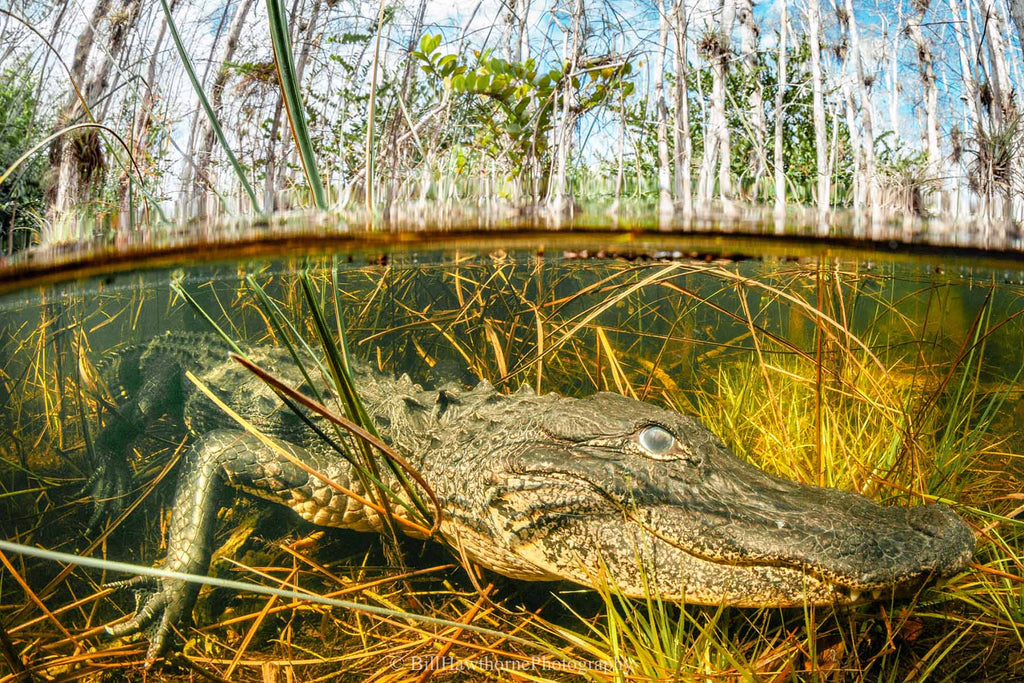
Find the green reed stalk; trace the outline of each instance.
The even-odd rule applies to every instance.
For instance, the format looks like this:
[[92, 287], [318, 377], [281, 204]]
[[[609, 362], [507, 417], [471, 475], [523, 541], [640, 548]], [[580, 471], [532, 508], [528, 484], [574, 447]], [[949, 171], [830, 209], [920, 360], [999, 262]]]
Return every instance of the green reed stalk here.
[[319, 210], [327, 211], [327, 203], [307, 125], [300, 90], [300, 80], [296, 69], [290, 42], [287, 15], [283, 2], [279, 0], [267, 0], [270, 33], [274, 51], [274, 57], [280, 86], [293, 137], [315, 205]]
[[[336, 390], [341, 398], [349, 420], [366, 430], [370, 434], [378, 438], [376, 426], [367, 413], [355, 387], [344, 339], [335, 340], [331, 337], [323, 307], [317, 299], [318, 294], [308, 271], [303, 271], [299, 277], [305, 299], [310, 311], [315, 332], [323, 350]], [[430, 520], [428, 508], [399, 465], [385, 454], [383, 460], [424, 520]], [[380, 473], [370, 444], [360, 438], [359, 444], [363, 457], [364, 465], [376, 480], [380, 480]], [[388, 523], [393, 528], [389, 507]], [[382, 494], [377, 502], [384, 502]]]
[[[416, 513], [400, 497], [380, 480], [378, 472], [357, 459], [349, 452], [344, 435], [336, 423], [331, 422], [339, 439], [333, 440], [316, 425], [296, 404], [292, 393], [270, 384], [285, 405], [314, 432], [352, 465], [364, 490], [371, 491], [370, 483], [412, 514]], [[286, 347], [291, 354], [304, 378], [321, 403], [323, 398], [297, 351], [287, 338], [280, 323], [285, 320], [259, 285], [249, 276], [249, 283], [257, 293], [257, 297]], [[171, 283], [170, 288], [196, 311], [232, 349], [235, 354], [246, 361], [245, 365], [252, 362], [239, 346], [181, 284], [176, 277]], [[293, 332], [306, 348], [309, 355], [320, 367], [321, 372], [328, 374], [293, 326]], [[368, 445], [359, 439], [362, 448], [369, 449]], [[407, 479], [403, 478], [407, 488], [411, 488]], [[419, 500], [413, 491], [412, 496], [414, 501]], [[422, 514], [426, 507], [421, 505], [419, 510]]]
[[163, 11], [180, 59], [214, 132], [241, 184], [249, 198], [254, 211], [258, 214], [262, 214], [259, 203], [256, 198], [255, 194], [246, 177], [245, 171], [229, 146], [224, 133], [209, 101], [204, 92], [183, 44], [172, 16], [167, 0], [161, 0]]

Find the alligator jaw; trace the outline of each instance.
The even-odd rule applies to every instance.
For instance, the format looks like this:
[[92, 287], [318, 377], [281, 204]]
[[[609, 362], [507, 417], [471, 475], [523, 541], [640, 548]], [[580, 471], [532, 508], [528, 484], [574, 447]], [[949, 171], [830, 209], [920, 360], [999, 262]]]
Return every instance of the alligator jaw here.
[[[766, 527], [761, 517], [738, 514], [715, 528], [729, 543], [730, 552], [715, 553], [687, 535], [672, 538], [679, 526], [669, 520], [680, 515], [680, 510], [664, 508], [652, 510], [643, 523], [637, 523], [639, 544], [657, 561], [651, 565], [659, 569], [656, 592], [663, 593], [673, 579], [660, 567], [679, 567], [683, 590], [680, 596], [688, 601], [709, 604], [724, 602], [739, 606], [793, 606], [807, 604], [848, 604], [867, 599], [912, 592], [932, 580], [955, 575], [970, 562], [975, 544], [974, 532], [946, 505], [931, 505], [912, 508], [882, 507], [856, 494], [807, 486], [809, 499], [816, 493], [840, 499], [846, 507], [810, 504], [791, 522], [778, 515], [774, 527]], [[831, 524], [822, 523], [831, 515]]]

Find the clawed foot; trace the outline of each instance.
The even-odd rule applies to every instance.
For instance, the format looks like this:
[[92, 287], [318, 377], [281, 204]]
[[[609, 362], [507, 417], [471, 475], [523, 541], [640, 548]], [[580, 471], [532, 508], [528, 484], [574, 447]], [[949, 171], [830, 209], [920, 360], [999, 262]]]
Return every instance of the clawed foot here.
[[79, 494], [91, 497], [93, 501], [93, 510], [87, 525], [85, 533], [87, 537], [91, 536], [97, 529], [104, 518], [115, 515], [123, 509], [125, 499], [132, 487], [133, 475], [127, 462], [119, 458], [111, 458], [105, 463], [99, 466], [89, 478]]
[[146, 669], [167, 650], [175, 627], [185, 615], [190, 614], [198, 592], [198, 586], [182, 580], [166, 579], [157, 579], [150, 577], [137, 577], [128, 580], [108, 584], [105, 586], [117, 589], [130, 588], [136, 591], [136, 613], [127, 621], [104, 628], [108, 635], [115, 637], [121, 637], [145, 630], [150, 641], [146, 656]]

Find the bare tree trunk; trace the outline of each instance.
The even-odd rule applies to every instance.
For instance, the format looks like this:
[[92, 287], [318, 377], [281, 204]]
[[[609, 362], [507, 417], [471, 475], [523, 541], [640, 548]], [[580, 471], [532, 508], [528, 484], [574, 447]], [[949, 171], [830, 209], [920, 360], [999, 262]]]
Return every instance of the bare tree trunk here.
[[[56, 217], [89, 199], [102, 179], [102, 171], [105, 166], [103, 148], [94, 129], [81, 134], [59, 139], [50, 150], [57, 181], [51, 205], [51, 216]], [[115, 12], [117, 21], [108, 21], [107, 41], [103, 58], [98, 64], [93, 74], [85, 83], [83, 95], [87, 103], [94, 104], [107, 92], [112, 62], [119, 58], [129, 35], [135, 26], [141, 13], [141, 0], [121, 0]], [[88, 57], [94, 42], [93, 28], [110, 14], [110, 0], [100, 0], [94, 10], [92, 20], [80, 36], [76, 49], [72, 70], [77, 75], [84, 74]], [[71, 95], [58, 121], [58, 127], [66, 126], [83, 113], [78, 101]]]
[[1008, 9], [1018, 37], [1018, 41], [1024, 42], [1024, 0], [1007, 0]]
[[[230, 73], [228, 66], [234, 57], [245, 22], [249, 17], [254, 0], [241, 0], [231, 24], [226, 41], [219, 59], [219, 67], [210, 90], [210, 104], [219, 121], [222, 117], [224, 92]], [[199, 131], [200, 148], [193, 178], [191, 193], [194, 198], [202, 195], [209, 183], [209, 170], [211, 166], [215, 136], [212, 125], [207, 118], [203, 116]]]
[[719, 89], [718, 96], [715, 100], [718, 120], [719, 168], [719, 193], [723, 206], [726, 210], [730, 209], [732, 198], [730, 131], [725, 113], [725, 104], [728, 70], [731, 57], [731, 37], [735, 16], [735, 0], [723, 0], [721, 28], [723, 43], [720, 57], [716, 64], [715, 74]]
[[975, 21], [974, 8], [977, 4], [975, 0], [962, 0], [965, 9], [964, 16], [966, 20], [966, 38], [968, 46], [968, 53], [974, 57], [974, 66], [975, 80], [980, 83], [984, 82], [991, 83], [992, 79], [991, 70], [988, 59], [982, 49]]
[[615, 188], [614, 200], [610, 210], [613, 213], [617, 211], [621, 201], [622, 194], [624, 183], [624, 160], [626, 128], [625, 105], [625, 98], [620, 98], [620, 105], [619, 109], [620, 121], [618, 136], [617, 170]]
[[[66, 135], [56, 139], [50, 149], [50, 161], [56, 181], [51, 187], [49, 200], [51, 220], [78, 202], [81, 192], [80, 186], [82, 179], [79, 172], [81, 157], [85, 156], [85, 145], [92, 142], [88, 157], [100, 161], [100, 165], [93, 165], [90, 169], [94, 172], [102, 168], [102, 153], [95, 135], [89, 136], [83, 134], [73, 139]], [[83, 83], [88, 61], [95, 39], [95, 28], [106, 16], [110, 8], [111, 0], [98, 0], [91, 17], [80, 35], [76, 44], [71, 70], [74, 82]], [[75, 92], [71, 90], [54, 129], [66, 127], [84, 114]]]
[[668, 38], [668, 14], [664, 6], [664, 0], [658, 0], [659, 26], [659, 40], [655, 58], [654, 75], [655, 104], [657, 112], [658, 185], [659, 193], [659, 215], [671, 214], [673, 210], [668, 140], [667, 108], [664, 84], [665, 60]]
[[[931, 50], [921, 28], [924, 22], [927, 9], [927, 3], [919, 1], [916, 5], [918, 9], [917, 21], [910, 21], [907, 26], [909, 35], [915, 46], [918, 58], [920, 75], [925, 94], [924, 101], [926, 118], [924, 134], [928, 168], [928, 174], [933, 178], [937, 177], [941, 161], [939, 148], [937, 108], [938, 104], [938, 88]], [[926, 205], [931, 204], [934, 198], [930, 197], [926, 200]]]
[[817, 182], [816, 186], [817, 202], [819, 219], [824, 219], [830, 209], [830, 175], [827, 162], [826, 120], [824, 106], [823, 82], [821, 70], [820, 17], [819, 0], [808, 0], [808, 10], [809, 42], [813, 99], [813, 120], [815, 135], [816, 165]]
[[692, 146], [688, 92], [688, 64], [686, 40], [687, 30], [686, 0], [675, 0], [674, 13], [675, 58], [676, 70], [674, 142], [675, 180], [674, 193], [676, 202], [681, 204], [684, 215], [690, 215], [693, 210], [692, 185]]
[[900, 41], [902, 22], [902, 0], [897, 6], [897, 18], [895, 29], [886, 33], [892, 37], [892, 44], [889, 62], [889, 126], [896, 138], [900, 138], [899, 96], [901, 89], [898, 77], [898, 61], [900, 49]]
[[399, 95], [402, 101], [395, 109], [395, 115], [392, 119], [389, 135], [390, 139], [388, 160], [389, 176], [386, 188], [385, 207], [385, 214], [389, 211], [397, 188], [399, 159], [402, 145], [399, 141], [407, 122], [401, 114], [409, 103], [411, 91], [414, 86], [416, 73], [415, 60], [412, 55], [417, 48], [422, 25], [424, 18], [427, 4], [426, 0], [421, 0], [409, 36], [404, 57], [405, 65]]
[[[839, 111], [840, 104], [836, 102], [831, 111], [831, 132], [828, 145], [828, 152], [826, 170], [826, 176], [829, 180], [829, 191], [831, 194], [831, 180], [835, 174], [835, 170], [838, 162], [838, 147]], [[824, 221], [824, 214], [819, 212], [819, 221]], [[831, 197], [829, 197], [827, 204], [832, 205]]]
[[948, 0], [952, 21], [949, 27], [954, 34], [958, 48], [958, 53], [965, 104], [965, 108], [969, 121], [971, 131], [976, 131], [980, 118], [978, 96], [978, 85], [974, 74], [974, 70], [968, 56], [968, 50], [964, 35], [966, 31], [961, 27], [961, 15], [957, 0]]
[[998, 106], [993, 107], [993, 123], [1001, 123], [1013, 110], [1012, 97], [1013, 91], [1006, 59], [1007, 50], [1003, 40], [1003, 31], [1001, 15], [997, 10], [992, 0], [980, 0], [980, 5], [983, 17], [982, 24], [985, 28], [985, 39], [988, 44], [992, 75], [991, 83], [995, 102]]
[[584, 10], [583, 0], [575, 0], [570, 23], [569, 34], [566, 38], [566, 53], [564, 61], [567, 65], [567, 70], [563, 77], [562, 110], [557, 131], [555, 154], [555, 167], [552, 181], [549, 191], [549, 206], [553, 213], [561, 214], [570, 209], [570, 201], [567, 195], [567, 177], [569, 152], [572, 142], [572, 129], [575, 118], [572, 113], [573, 108], [574, 90], [572, 82], [577, 70], [582, 43], [582, 21]]
[[784, 100], [786, 88], [786, 57], [788, 28], [787, 3], [782, 1], [781, 6], [780, 28], [778, 50], [778, 71], [777, 78], [778, 82], [775, 103], [774, 149], [774, 170], [775, 214], [780, 217], [785, 215], [786, 209], [786, 179], [784, 166], [783, 145]]
[[864, 151], [861, 139], [861, 133], [857, 125], [856, 108], [852, 94], [852, 88], [848, 79], [844, 79], [841, 88], [845, 104], [844, 111], [854, 159], [853, 186], [853, 210], [855, 215], [860, 217], [867, 203], [867, 194], [866, 175], [864, 171]]
[[[161, 53], [161, 48], [168, 29], [166, 16], [162, 16], [160, 20], [160, 28], [152, 49], [152, 53], [148, 65], [143, 97], [141, 104], [133, 119], [131, 141], [133, 155], [140, 166], [148, 166], [149, 152], [147, 148], [147, 138], [152, 120], [152, 113], [154, 105], [154, 94], [156, 83], [156, 72], [158, 59]], [[179, 0], [171, 0], [168, 7], [173, 12]], [[125, 206], [127, 184], [122, 190], [122, 205]]]
[[530, 54], [529, 43], [529, 33], [527, 29], [527, 23], [531, 4], [531, 0], [520, 0], [518, 35], [518, 49], [515, 56], [517, 62], [522, 62], [528, 59]]
[[530, 7], [530, 0], [506, 0], [500, 15], [501, 29], [501, 43], [507, 58], [510, 62], [519, 63], [526, 58], [524, 54], [528, 49], [526, 25]]
[[[206, 114], [202, 107], [197, 104], [191, 115], [191, 122], [186, 150], [184, 157], [185, 163], [180, 176], [181, 198], [179, 202], [182, 212], [187, 215], [189, 211], [189, 205], [201, 190], [203, 179], [198, 177], [198, 165], [195, 155], [196, 145], [201, 143], [202, 126], [206, 123]], [[231, 6], [231, 0], [227, 0], [222, 11], [210, 50], [210, 59], [206, 60], [206, 64], [201, 82], [205, 88], [211, 67], [214, 62], [212, 56], [219, 44], [229, 17]]]
[[753, 81], [753, 87], [749, 96], [748, 109], [748, 122], [752, 145], [749, 165], [753, 174], [752, 196], [758, 202], [763, 196], [762, 190], [763, 180], [767, 170], [766, 142], [767, 138], [767, 127], [763, 104], [763, 90], [758, 72], [758, 57], [759, 29], [754, 14], [753, 0], [739, 0], [737, 17], [740, 28], [742, 58], [741, 62], [744, 74], [748, 81]]
[[[1022, 83], [1021, 68], [1017, 51], [1011, 49], [1013, 32], [1008, 25], [1012, 22], [1005, 7], [1001, 4], [994, 1], [994, 11], [1003, 30], [1000, 36], [1005, 49], [1001, 50], [1001, 56], [1006, 74], [1008, 89], [1002, 92], [1003, 111], [1006, 123], [1003, 128], [1009, 126], [1020, 109], [1018, 101], [1019, 95], [1014, 89], [1010, 66], [1018, 80], [1018, 84]], [[1024, 197], [1024, 158], [1018, 154], [1010, 162], [1014, 168], [1012, 175], [1012, 187], [1008, 188], [1004, 218], [1011, 220], [1019, 217], [1022, 209], [1022, 197]], [[1007, 58], [1011, 64], [1006, 63]]]
[[851, 0], [845, 0], [845, 11], [840, 15], [841, 22], [846, 24], [849, 38], [849, 45], [855, 68], [860, 116], [863, 132], [861, 143], [864, 166], [864, 177], [865, 198], [871, 210], [873, 218], [877, 217], [877, 212], [880, 208], [879, 199], [879, 190], [874, 151], [874, 126], [873, 105], [868, 91], [859, 38], [857, 20]]
[[[1019, 36], [1016, 26], [1016, 22], [1012, 17], [1009, 0], [996, 0], [998, 9], [1001, 17], [1004, 30], [1004, 40], [1006, 45], [1011, 46], [1014, 44], [1014, 35]], [[1024, 83], [1024, 71], [1022, 71], [1021, 56], [1021, 51], [1010, 49], [1008, 55], [1010, 62], [1010, 73], [1011, 83], [1016, 83], [1015, 90], [1019, 89], [1020, 84]]]
[[731, 49], [731, 32], [735, 17], [735, 0], [720, 0], [721, 19], [718, 29], [710, 32], [703, 38], [704, 48], [712, 73], [712, 90], [710, 98], [710, 108], [704, 138], [704, 151], [698, 185], [698, 199], [705, 207], [713, 195], [714, 174], [716, 166], [718, 170], [719, 192], [724, 207], [728, 208], [731, 200], [730, 141], [725, 109], [726, 97], [726, 81]]

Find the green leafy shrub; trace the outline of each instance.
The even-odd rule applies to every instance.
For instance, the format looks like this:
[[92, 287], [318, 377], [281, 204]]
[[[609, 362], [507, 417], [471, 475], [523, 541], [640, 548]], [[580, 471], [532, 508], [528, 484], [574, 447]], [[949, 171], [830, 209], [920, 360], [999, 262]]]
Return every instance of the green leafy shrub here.
[[[28, 63], [19, 62], [0, 71], [0, 173], [10, 166], [39, 140], [48, 127], [37, 118], [37, 81]], [[6, 252], [26, 246], [37, 223], [35, 219], [43, 209], [45, 194], [46, 156], [38, 153], [26, 162], [0, 186], [0, 249]]]

